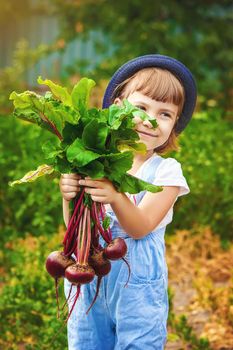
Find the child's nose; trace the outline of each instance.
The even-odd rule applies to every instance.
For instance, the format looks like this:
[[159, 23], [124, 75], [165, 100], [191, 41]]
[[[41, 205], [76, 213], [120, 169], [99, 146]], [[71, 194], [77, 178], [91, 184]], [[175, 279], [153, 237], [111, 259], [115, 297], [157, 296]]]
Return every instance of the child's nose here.
[[148, 120], [144, 120], [143, 123], [144, 126], [151, 128], [153, 127], [150, 121]]

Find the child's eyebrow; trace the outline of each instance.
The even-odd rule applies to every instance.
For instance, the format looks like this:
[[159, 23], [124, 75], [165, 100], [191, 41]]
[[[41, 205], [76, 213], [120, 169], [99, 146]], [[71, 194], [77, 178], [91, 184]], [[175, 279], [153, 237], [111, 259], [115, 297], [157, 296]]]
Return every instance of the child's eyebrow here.
[[175, 112], [169, 109], [165, 108], [161, 108], [160, 110], [167, 112], [168, 112], [175, 115]]

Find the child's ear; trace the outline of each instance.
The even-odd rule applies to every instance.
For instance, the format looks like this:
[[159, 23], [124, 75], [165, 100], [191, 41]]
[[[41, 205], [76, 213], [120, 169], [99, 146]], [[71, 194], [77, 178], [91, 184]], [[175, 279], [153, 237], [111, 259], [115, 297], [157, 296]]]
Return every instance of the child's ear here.
[[122, 100], [118, 97], [116, 99], [115, 97], [114, 104], [115, 104], [119, 106], [123, 105], [122, 104]]

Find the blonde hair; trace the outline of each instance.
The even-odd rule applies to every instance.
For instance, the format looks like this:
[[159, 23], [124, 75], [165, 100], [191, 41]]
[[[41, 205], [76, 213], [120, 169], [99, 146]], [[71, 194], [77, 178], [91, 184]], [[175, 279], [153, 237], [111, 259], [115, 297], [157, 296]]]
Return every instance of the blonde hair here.
[[[153, 99], [158, 101], [172, 103], [178, 106], [177, 122], [179, 116], [182, 111], [184, 103], [185, 98], [185, 94], [184, 89], [180, 81], [168, 70], [159, 68], [152, 67], [150, 68], [145, 68], [140, 70], [117, 86], [113, 93], [112, 100], [112, 104], [117, 97], [121, 99], [127, 98], [129, 95], [136, 91], [138, 91]], [[154, 150], [156, 153], [163, 154], [172, 150], [178, 150], [178, 144], [177, 135], [175, 131], [175, 123], [174, 127], [168, 139], [165, 143]]]

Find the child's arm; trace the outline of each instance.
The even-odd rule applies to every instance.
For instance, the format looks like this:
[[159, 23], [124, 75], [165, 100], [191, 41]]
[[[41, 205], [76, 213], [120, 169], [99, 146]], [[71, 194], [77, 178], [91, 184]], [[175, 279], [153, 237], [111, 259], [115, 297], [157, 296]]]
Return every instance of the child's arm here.
[[91, 180], [87, 178], [78, 182], [81, 185], [87, 186], [85, 192], [90, 194], [93, 200], [106, 204], [110, 204], [117, 217], [120, 225], [126, 231], [128, 235], [135, 239], [139, 239], [142, 238], [152, 231], [162, 220], [174, 203], [179, 193], [179, 186], [165, 186], [162, 192], [156, 193], [147, 193], [137, 208], [124, 193], [118, 193], [110, 181], [105, 179], [97, 180]]
[[162, 192], [156, 193], [147, 193], [144, 197], [140, 203], [138, 207], [133, 204], [125, 194], [121, 194], [121, 197], [113, 202], [111, 206], [117, 217], [119, 222], [122, 227], [132, 238], [137, 239], [142, 238], [152, 231], [160, 223], [174, 203], [176, 199], [179, 192], [179, 187], [174, 186], [164, 187]]

